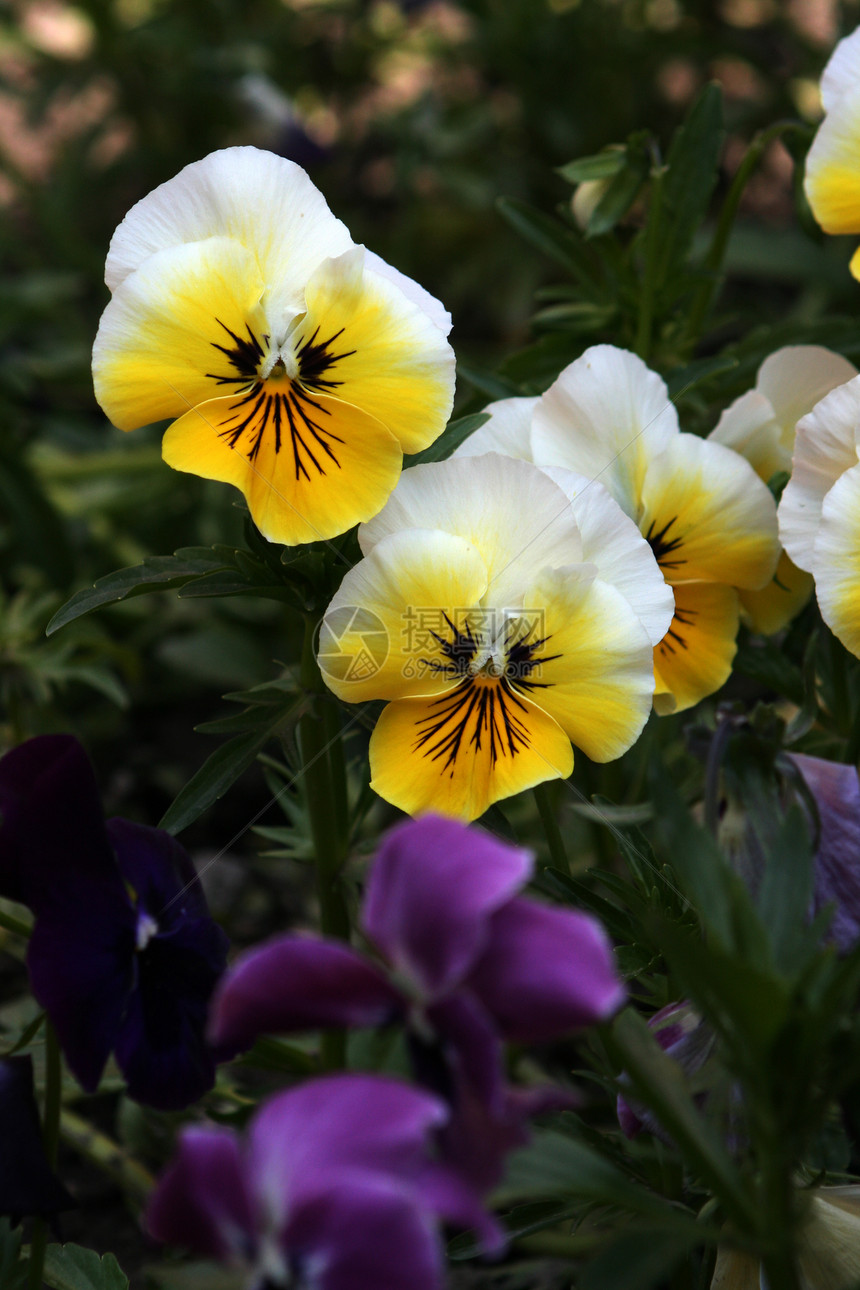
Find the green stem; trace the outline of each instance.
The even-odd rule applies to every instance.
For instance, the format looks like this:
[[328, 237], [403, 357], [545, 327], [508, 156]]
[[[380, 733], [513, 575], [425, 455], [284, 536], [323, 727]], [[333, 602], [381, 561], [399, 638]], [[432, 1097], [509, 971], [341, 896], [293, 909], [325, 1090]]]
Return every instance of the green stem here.
[[[58, 1039], [53, 1026], [46, 1017], [45, 1024], [45, 1096], [42, 1134], [45, 1153], [49, 1165], [54, 1168], [57, 1158], [62, 1088], [62, 1062]], [[48, 1233], [47, 1221], [40, 1216], [33, 1219], [28, 1276], [28, 1290], [41, 1290]]]
[[[338, 818], [345, 792], [345, 782], [342, 790], [334, 786], [330, 754], [333, 743], [341, 740], [340, 729], [331, 739], [327, 735], [324, 712], [320, 714], [320, 699], [314, 698], [298, 724], [304, 784], [315, 856], [321, 931], [326, 935], [350, 941], [350, 922], [340, 878], [340, 869], [346, 857], [346, 840], [348, 836], [348, 819]], [[323, 684], [314, 653], [314, 623], [309, 617], [306, 623], [301, 672], [302, 686], [312, 697], [321, 695]], [[321, 1061], [325, 1069], [341, 1069], [345, 1063], [345, 1037], [343, 1032], [323, 1032], [321, 1043]]]
[[720, 271], [741, 198], [748, 182], [770, 144], [776, 139], [788, 133], [808, 134], [807, 127], [792, 121], [782, 121], [776, 123], [756, 136], [747, 151], [736, 173], [721, 211], [714, 237], [703, 265], [703, 269], [707, 277], [695, 296], [688, 320], [687, 333], [688, 339], [696, 341], [720, 286]]
[[69, 1110], [63, 1108], [60, 1120], [60, 1133], [64, 1142], [87, 1159], [122, 1187], [123, 1191], [141, 1201], [145, 1201], [155, 1186], [155, 1180], [151, 1173], [113, 1140], [98, 1130], [86, 1120]]
[[341, 712], [338, 702], [331, 696], [323, 707], [323, 722], [328, 748], [328, 755], [333, 797], [333, 809], [339, 832], [339, 847], [344, 858], [348, 849], [350, 832], [350, 819], [346, 767], [342, 730]]
[[562, 872], [569, 874], [571, 870], [564, 843], [551, 797], [548, 783], [542, 783], [534, 787], [533, 791], [543, 827], [553, 865]]

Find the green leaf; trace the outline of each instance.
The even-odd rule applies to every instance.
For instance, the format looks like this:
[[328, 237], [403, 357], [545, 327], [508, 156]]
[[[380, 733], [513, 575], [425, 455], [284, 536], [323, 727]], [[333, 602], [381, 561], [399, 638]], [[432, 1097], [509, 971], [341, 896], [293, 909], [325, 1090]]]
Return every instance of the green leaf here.
[[54, 1290], [128, 1290], [129, 1282], [111, 1253], [101, 1257], [94, 1251], [72, 1244], [60, 1245], [49, 1245], [45, 1256], [44, 1282]]
[[161, 820], [158, 826], [173, 834], [180, 832], [214, 804], [255, 760], [258, 754], [281, 726], [298, 720], [306, 701], [305, 696], [297, 696], [291, 694], [286, 701], [282, 697], [279, 705], [273, 706], [268, 718], [254, 728], [231, 739], [212, 754], [179, 793]]
[[218, 570], [229, 568], [229, 561], [215, 549], [197, 547], [180, 549], [170, 556], [149, 557], [140, 565], [118, 570], [96, 581], [94, 585], [77, 593], [52, 617], [45, 634], [50, 635], [66, 624], [104, 605], [114, 603], [135, 596], [182, 586], [190, 580]]
[[557, 173], [572, 184], [610, 178], [619, 172], [626, 163], [625, 149], [620, 147], [610, 147], [597, 154], [575, 160], [557, 169]]
[[529, 1145], [509, 1155], [504, 1179], [494, 1196], [495, 1203], [521, 1199], [574, 1197], [591, 1202], [620, 1207], [635, 1213], [653, 1216], [666, 1214], [669, 1209], [667, 1202], [638, 1183], [629, 1179], [606, 1158], [582, 1142], [554, 1131], [546, 1130], [535, 1132]]
[[22, 1239], [20, 1228], [13, 1229], [8, 1218], [0, 1216], [0, 1286], [5, 1290], [22, 1290], [27, 1282], [27, 1264], [19, 1259]]
[[497, 208], [502, 216], [521, 236], [538, 250], [561, 265], [580, 280], [593, 285], [594, 281], [591, 261], [580, 236], [576, 230], [516, 199], [500, 198], [497, 202]]
[[465, 416], [451, 422], [435, 442], [421, 452], [405, 458], [403, 467], [446, 460], [472, 433], [489, 420], [489, 414], [483, 412]]
[[737, 358], [724, 355], [696, 360], [682, 367], [674, 369], [666, 378], [669, 395], [673, 402], [687, 394], [700, 383], [712, 377], [723, 375], [738, 367], [739, 363]]
[[720, 87], [714, 82], [705, 87], [684, 122], [675, 133], [668, 155], [662, 189], [661, 213], [656, 254], [658, 281], [666, 281], [687, 257], [694, 235], [705, 216], [719, 173], [719, 163], [724, 134], [722, 115], [722, 99]]
[[9, 527], [9, 535], [24, 560], [41, 568], [54, 585], [61, 588], [66, 587], [73, 576], [74, 571], [70, 553], [69, 537], [63, 520], [43, 492], [40, 483], [24, 462], [4, 453], [0, 457], [0, 513]]
[[727, 1213], [737, 1221], [743, 1230], [748, 1230], [753, 1209], [742, 1180], [714, 1128], [700, 1114], [687, 1087], [681, 1067], [663, 1052], [645, 1021], [628, 1007], [617, 1017], [606, 1037], [607, 1046], [626, 1074], [636, 1096], [653, 1110], [661, 1124], [678, 1145], [687, 1162], [721, 1201]]
[[753, 643], [740, 644], [733, 664], [734, 670], [765, 686], [798, 706], [802, 706], [806, 697], [803, 674], [787, 657], [783, 649], [771, 640], [762, 638]]
[[590, 1262], [578, 1284], [581, 1290], [650, 1290], [664, 1280], [687, 1254], [703, 1241], [702, 1234], [693, 1227], [688, 1231], [657, 1231], [650, 1229], [624, 1233], [612, 1241], [611, 1245]]
[[809, 948], [807, 918], [812, 896], [813, 858], [811, 841], [804, 813], [795, 802], [786, 812], [780, 831], [773, 840], [758, 898], [759, 913], [770, 934], [773, 956], [777, 967], [786, 974], [801, 964]]

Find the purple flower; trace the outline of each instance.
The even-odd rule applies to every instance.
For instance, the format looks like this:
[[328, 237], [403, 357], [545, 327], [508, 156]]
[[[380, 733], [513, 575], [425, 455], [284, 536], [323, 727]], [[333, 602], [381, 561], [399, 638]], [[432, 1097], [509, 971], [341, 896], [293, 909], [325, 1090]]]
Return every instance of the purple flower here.
[[0, 1215], [12, 1216], [13, 1223], [23, 1215], [49, 1216], [74, 1206], [75, 1202], [51, 1170], [43, 1150], [39, 1117], [33, 1090], [32, 1060], [29, 1056], [0, 1058], [0, 1197]]
[[475, 1223], [475, 1212], [456, 1181], [429, 1157], [429, 1135], [443, 1124], [448, 1112], [440, 1100], [389, 1078], [344, 1073], [315, 1080], [270, 1099], [253, 1117], [244, 1143], [229, 1129], [192, 1127], [182, 1133], [178, 1153], [151, 1198], [146, 1222], [154, 1238], [252, 1269], [254, 1286], [300, 1285], [304, 1290], [438, 1290], [443, 1281], [443, 1260], [437, 1221]]
[[[706, 1024], [687, 1000], [669, 1004], [652, 1015], [647, 1023], [659, 1045], [668, 1056], [675, 1060], [688, 1078], [697, 1074], [712, 1057], [715, 1047], [715, 1037], [711, 1028]], [[646, 1108], [619, 1095], [617, 1099], [617, 1113], [620, 1125], [626, 1137], [632, 1139], [644, 1129], [667, 1141], [667, 1136], [656, 1117]]]
[[27, 959], [33, 993], [54, 1024], [69, 1067], [87, 1092], [95, 1091], [109, 1055], [113, 1052], [133, 1098], [162, 1109], [178, 1109], [198, 1099], [214, 1083], [214, 1056], [204, 1037], [209, 998], [226, 962], [227, 938], [211, 920], [191, 862], [183, 849], [168, 833], [120, 819], [104, 820], [92, 768], [80, 744], [71, 736], [41, 736], [19, 746], [0, 761], [0, 894], [28, 905], [36, 916]]
[[860, 783], [856, 767], [801, 754], [790, 754], [790, 758], [800, 771], [815, 801], [818, 814], [818, 844], [814, 862], [813, 915], [829, 904], [836, 904], [828, 935], [843, 953], [854, 947], [860, 937]]
[[385, 839], [369, 879], [362, 915], [363, 929], [387, 962], [387, 970], [341, 943], [294, 935], [281, 937], [243, 956], [223, 981], [214, 999], [210, 1036], [219, 1049], [233, 1053], [249, 1046], [260, 1032], [289, 1032], [317, 1026], [370, 1026], [405, 1021], [417, 1078], [449, 1100], [455, 1112], [443, 1136], [472, 1182], [482, 1190], [497, 1181], [505, 1151], [524, 1140], [524, 1118], [560, 1095], [541, 1090], [527, 1098], [505, 1087], [501, 1041], [531, 1042], [549, 1040], [609, 1017], [622, 1003], [625, 995], [614, 968], [611, 948], [601, 927], [585, 913], [548, 907], [516, 894], [531, 875], [532, 855], [449, 818], [426, 817], [400, 825]]

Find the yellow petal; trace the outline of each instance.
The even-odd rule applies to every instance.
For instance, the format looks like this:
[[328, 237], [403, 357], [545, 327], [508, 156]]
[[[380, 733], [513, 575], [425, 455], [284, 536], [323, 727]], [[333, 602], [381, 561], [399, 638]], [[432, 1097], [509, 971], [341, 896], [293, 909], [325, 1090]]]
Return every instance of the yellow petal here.
[[556, 720], [568, 736], [594, 760], [604, 762], [619, 756], [637, 739], [650, 712], [653, 692], [652, 646], [646, 630], [620, 591], [585, 572], [593, 565], [578, 568], [544, 571], [526, 597], [526, 608], [531, 615], [539, 615], [540, 646], [530, 651], [528, 670], [513, 685], [529, 694]]
[[413, 816], [430, 810], [469, 821], [480, 816], [495, 802], [552, 778], [566, 778], [573, 769], [573, 754], [569, 739], [552, 718], [523, 696], [514, 693], [504, 680], [480, 676], [467, 678], [454, 690], [434, 698], [401, 699], [386, 706], [370, 740], [371, 787], [383, 798]]
[[655, 692], [654, 707], [659, 714], [685, 710], [718, 689], [729, 677], [736, 650], [736, 638], [739, 622], [738, 596], [733, 588], [716, 584], [701, 583], [675, 586], [675, 614], [668, 633], [654, 651]]
[[797, 568], [785, 551], [782, 551], [774, 579], [761, 590], [740, 590], [739, 595], [742, 616], [754, 632], [771, 636], [787, 625], [805, 605], [812, 594], [814, 584], [811, 575]]
[[666, 578], [672, 584], [702, 580], [742, 587], [762, 587], [773, 577], [779, 554], [776, 508], [772, 495], [743, 457], [720, 444], [682, 433], [648, 465], [642, 489], [644, 508], [639, 527], [649, 541]]
[[816, 220], [826, 232], [834, 234], [860, 232], [860, 103], [860, 86], [855, 85], [836, 100], [819, 128], [807, 157], [805, 183], [805, 191]]
[[380, 420], [395, 435], [405, 453], [418, 452], [434, 441], [444, 428], [452, 407], [454, 384], [454, 354], [440, 329], [426, 312], [407, 297], [392, 280], [363, 269], [363, 249], [359, 248], [323, 263], [310, 279], [306, 293], [307, 312], [291, 339], [301, 366], [303, 346], [330, 344], [337, 347], [338, 361], [325, 370], [326, 388]]
[[93, 351], [93, 373], [96, 397], [112, 423], [125, 430], [185, 413], [188, 409], [225, 391], [246, 385], [266, 348], [268, 325], [259, 303], [264, 287], [253, 255], [239, 244], [223, 237], [172, 248], [153, 256], [122, 282], [103, 313]]
[[249, 391], [216, 399], [193, 408], [167, 429], [163, 442], [163, 458], [172, 468], [235, 485], [245, 496], [255, 524], [267, 539], [291, 545], [335, 536], [375, 513], [383, 504], [399, 476], [402, 458], [399, 446], [387, 429], [365, 412], [323, 394], [309, 396], [288, 380], [260, 382]]
[[386, 537], [347, 574], [327, 610], [320, 629], [319, 661], [324, 679], [336, 695], [349, 702], [436, 694], [451, 688], [460, 678], [452, 668], [457, 659], [455, 629], [465, 634], [472, 607], [478, 605], [487, 583], [487, 569], [475, 548], [467, 540], [444, 532], [412, 529]]

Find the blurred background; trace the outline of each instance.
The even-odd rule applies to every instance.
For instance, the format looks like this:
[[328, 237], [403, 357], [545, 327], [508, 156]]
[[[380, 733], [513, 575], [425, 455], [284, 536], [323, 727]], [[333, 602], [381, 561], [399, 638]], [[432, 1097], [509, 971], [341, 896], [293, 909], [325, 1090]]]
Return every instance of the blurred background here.
[[[123, 435], [108, 424], [92, 398], [89, 350], [107, 294], [102, 282], [104, 256], [114, 227], [134, 202], [187, 163], [227, 144], [258, 144], [304, 165], [353, 235], [438, 295], [454, 313], [454, 348], [466, 367], [487, 373], [528, 340], [535, 297], [560, 271], [513, 232], [496, 210], [498, 197], [515, 198], [550, 213], [572, 195], [555, 168], [646, 128], [665, 146], [703, 84], [715, 78], [723, 87], [727, 130], [722, 191], [757, 130], [781, 117], [819, 120], [818, 76], [836, 40], [860, 21], [859, 0], [405, 0], [28, 0], [0, 5], [0, 739], [4, 745], [44, 730], [72, 729], [87, 741], [107, 788], [109, 809], [154, 823], [188, 777], [217, 745], [192, 727], [227, 710], [219, 696], [274, 677], [296, 651], [279, 606], [249, 599], [184, 601], [168, 595], [132, 601], [83, 619], [46, 641], [42, 632], [53, 611], [74, 591], [113, 569], [185, 546], [242, 540], [242, 517], [230, 489], [169, 471], [160, 461], [158, 427]], [[747, 189], [730, 261], [737, 306], [762, 322], [781, 317], [789, 297], [812, 311], [853, 302], [856, 284], [797, 227], [790, 154], [776, 141]], [[200, 828], [199, 843], [221, 844], [267, 794], [252, 774], [245, 795], [230, 794]], [[461, 381], [460, 409], [480, 407], [482, 397]]]

